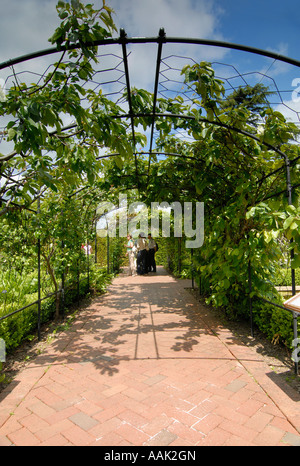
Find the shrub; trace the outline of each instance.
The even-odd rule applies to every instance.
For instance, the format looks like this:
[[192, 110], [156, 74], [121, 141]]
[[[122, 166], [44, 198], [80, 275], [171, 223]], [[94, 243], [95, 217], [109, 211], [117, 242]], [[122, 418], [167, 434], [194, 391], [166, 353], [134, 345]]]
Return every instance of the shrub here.
[[[38, 318], [38, 304], [36, 303], [29, 307], [5, 319], [0, 322], [0, 336], [5, 342], [7, 351], [10, 352], [19, 346], [22, 341], [23, 341], [35, 332], [37, 328]], [[107, 274], [105, 269], [99, 267], [93, 263], [90, 270], [90, 288], [99, 293], [103, 293], [111, 279], [113, 275]], [[41, 301], [41, 324], [46, 323], [53, 319], [56, 310], [55, 295]], [[71, 282], [67, 284], [64, 303], [66, 308], [76, 302], [78, 297], [77, 283]], [[79, 298], [86, 296], [89, 291], [87, 275], [79, 282]], [[23, 295], [22, 302], [18, 302], [19, 308], [23, 307], [37, 300], [37, 293]], [[5, 315], [12, 311], [7, 306], [5, 313], [2, 306], [2, 314], [0, 309], [0, 314]]]
[[[294, 339], [293, 328], [293, 317], [292, 312], [286, 311], [268, 303], [263, 302], [260, 300], [253, 300], [253, 321], [257, 326], [266, 336], [270, 340], [274, 343], [281, 343], [291, 349], [292, 345], [292, 340]], [[277, 300], [278, 304], [281, 304], [280, 300]]]

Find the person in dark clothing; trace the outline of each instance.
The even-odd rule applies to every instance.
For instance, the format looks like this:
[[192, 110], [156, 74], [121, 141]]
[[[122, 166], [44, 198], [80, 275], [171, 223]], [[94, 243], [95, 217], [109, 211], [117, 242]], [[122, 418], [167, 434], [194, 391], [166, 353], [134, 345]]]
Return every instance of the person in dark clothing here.
[[137, 248], [138, 252], [137, 257], [137, 272], [139, 275], [143, 275], [148, 273], [147, 264], [147, 254], [148, 246], [145, 235], [142, 231], [139, 235], [137, 242]]
[[155, 251], [156, 253], [156, 243], [151, 234], [148, 234], [148, 242], [147, 261], [147, 268], [148, 272], [152, 272], [150, 271], [156, 272]]

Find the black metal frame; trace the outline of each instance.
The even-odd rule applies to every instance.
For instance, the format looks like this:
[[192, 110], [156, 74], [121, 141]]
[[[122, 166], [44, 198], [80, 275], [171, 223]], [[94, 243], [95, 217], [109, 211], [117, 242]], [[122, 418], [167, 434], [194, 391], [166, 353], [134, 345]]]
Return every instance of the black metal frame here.
[[[69, 286], [65, 287], [65, 281], [64, 272], [62, 275], [62, 284], [61, 288], [57, 291], [50, 293], [45, 296], [41, 297], [41, 249], [40, 238], [38, 238], [36, 246], [37, 246], [37, 262], [38, 284], [38, 299], [31, 303], [13, 311], [3, 316], [0, 316], [0, 322], [7, 318], [12, 316], [29, 308], [34, 305], [38, 304], [37, 323], [37, 330], [38, 340], [42, 339], [41, 338], [41, 303], [45, 300], [60, 294], [62, 298], [61, 303], [60, 310], [60, 314], [63, 319], [65, 315], [65, 293], [73, 288]], [[86, 272], [87, 276], [81, 280], [80, 277], [79, 265], [78, 267], [76, 288], [77, 290], [77, 300], [79, 304], [79, 287], [81, 282], [87, 279], [87, 286], [89, 291], [90, 285], [90, 260], [89, 247], [87, 250], [87, 268]], [[38, 198], [38, 208], [36, 212], [31, 209], [27, 209], [39, 217], [40, 213], [40, 195]], [[61, 246], [62, 250], [64, 247], [64, 243], [62, 240]]]
[[[149, 146], [149, 152], [140, 152], [140, 154], [149, 155], [147, 176], [149, 181], [151, 160], [154, 154], [168, 155], [176, 157], [182, 157], [181, 154], [171, 153], [173, 154], [160, 153], [153, 150], [154, 144], [154, 131], [156, 118], [194, 118], [191, 116], [164, 114], [160, 114], [156, 113], [156, 106], [158, 95], [158, 89], [163, 47], [166, 44], [183, 44], [198, 45], [210, 47], [218, 47], [245, 52], [274, 59], [300, 68], [300, 61], [280, 54], [248, 46], [223, 41], [189, 38], [167, 37], [164, 29], [160, 29], [158, 36], [149, 38], [141, 37], [137, 37], [129, 38], [124, 29], [120, 29], [120, 37], [96, 41], [92, 43], [85, 44], [86, 47], [93, 46], [97, 46], [120, 45], [122, 50], [122, 58], [124, 67], [125, 85], [128, 97], [129, 113], [115, 116], [113, 118], [125, 118], [130, 120], [133, 139], [136, 174], [137, 184], [139, 178], [138, 173], [136, 143], [134, 118], [145, 116], [152, 118], [151, 131]], [[157, 54], [155, 76], [153, 90], [153, 105], [151, 114], [135, 114], [132, 107], [130, 88], [130, 78], [127, 47], [130, 44], [152, 44], [157, 44]], [[18, 57], [14, 59], [6, 61], [0, 64], [0, 70], [37, 58], [80, 48], [79, 44], [72, 44], [68, 48], [62, 47], [58, 49], [54, 47]], [[288, 199], [288, 203], [292, 205], [292, 190], [300, 184], [292, 186], [290, 172], [291, 166], [298, 159], [290, 160], [285, 153], [269, 144], [265, 144], [266, 148], [276, 151], [282, 158], [284, 162], [280, 168], [264, 177], [264, 179], [276, 173], [280, 170], [286, 169], [286, 191]], [[222, 127], [242, 134], [255, 140], [259, 140], [256, 136], [234, 127], [217, 122], [212, 122], [202, 117], [201, 121]], [[253, 335], [252, 305], [251, 290], [252, 292], [251, 275], [251, 264], [250, 260], [248, 265], [249, 297], [249, 303], [251, 326], [251, 332]], [[297, 339], [297, 314], [293, 312], [294, 326], [294, 335]], [[292, 293], [295, 294], [295, 272], [292, 268]], [[112, 157], [119, 154], [109, 154], [101, 157]], [[275, 193], [269, 197], [275, 197], [283, 192]], [[63, 130], [73, 128], [76, 125], [70, 125]], [[295, 363], [295, 370], [298, 374], [298, 363]], [[38, 302], [40, 307], [41, 298], [39, 294]], [[270, 304], [280, 307], [275, 302]], [[293, 258], [293, 250], [290, 257]], [[40, 258], [39, 260], [39, 271], [40, 269]]]

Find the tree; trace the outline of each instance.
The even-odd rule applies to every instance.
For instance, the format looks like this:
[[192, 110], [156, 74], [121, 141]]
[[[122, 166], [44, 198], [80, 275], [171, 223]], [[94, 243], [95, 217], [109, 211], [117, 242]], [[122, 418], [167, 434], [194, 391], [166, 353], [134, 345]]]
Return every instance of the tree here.
[[[277, 294], [272, 284], [278, 261], [282, 253], [278, 239], [287, 229], [289, 225], [293, 225], [294, 250], [297, 256], [299, 248], [297, 236], [298, 212], [290, 213], [286, 196], [286, 160], [299, 157], [299, 147], [290, 143], [296, 138], [298, 131], [294, 124], [288, 123], [280, 113], [264, 107], [263, 93], [268, 92], [260, 86], [235, 93], [234, 98], [222, 100], [225, 92], [223, 83], [214, 77], [214, 71], [207, 62], [183, 68], [184, 79], [194, 88], [196, 95], [193, 104], [189, 108], [177, 99], [174, 103], [178, 117], [167, 117], [156, 124], [160, 134], [158, 150], [179, 155], [168, 156], [162, 161], [152, 162], [152, 177], [144, 188], [147, 198], [153, 200], [199, 200], [205, 202], [205, 237], [204, 246], [194, 254], [198, 269], [213, 304], [227, 308], [232, 313], [245, 312], [249, 295], [248, 266], [250, 260], [253, 272], [252, 282], [253, 294], [269, 298]], [[176, 137], [174, 133], [179, 127], [194, 137], [194, 142], [188, 142]], [[160, 101], [161, 108], [171, 108], [172, 102]], [[256, 128], [253, 124], [260, 114], [261, 126]], [[294, 166], [292, 180], [297, 178], [299, 168]], [[296, 256], [293, 262], [294, 267], [298, 264]]]
[[[120, 108], [102, 95], [84, 87], [84, 83], [89, 81], [94, 73], [92, 62], [97, 62], [97, 47], [90, 44], [94, 41], [109, 37], [115, 29], [112, 17], [113, 11], [103, 2], [102, 8], [95, 10], [92, 5], [85, 5], [76, 0], [69, 2], [58, 1], [57, 9], [62, 22], [50, 39], [51, 44], [56, 44], [60, 58], [40, 83], [30, 85], [20, 82], [18, 75], [14, 87], [9, 89], [5, 100], [0, 102], [0, 116], [6, 117], [9, 121], [4, 132], [4, 140], [13, 144], [14, 149], [6, 154], [0, 154], [0, 167], [2, 179], [7, 180], [1, 185], [0, 196], [3, 202], [0, 213], [4, 214], [9, 210], [19, 208], [16, 204], [29, 207], [37, 198], [43, 186], [57, 192], [64, 185], [77, 187], [86, 180], [91, 184], [98, 175], [101, 165], [97, 159], [100, 147], [107, 147], [120, 153], [120, 157], [126, 158], [133, 152], [127, 131], [127, 124], [112, 117], [123, 112]], [[82, 98], [86, 99], [88, 106], [83, 108]], [[65, 121], [71, 120], [75, 123], [66, 125]]]
[[[293, 166], [291, 182], [296, 182], [300, 168], [293, 162], [300, 156], [298, 146], [293, 143], [298, 133], [296, 126], [286, 121], [283, 115], [269, 107], [265, 101], [270, 91], [260, 84], [237, 89], [227, 98], [224, 83], [216, 77], [211, 64], [206, 62], [185, 66], [182, 71], [185, 82], [194, 92], [193, 102], [187, 104], [181, 96], [156, 99], [155, 128], [159, 134], [156, 150], [170, 153], [162, 160], [152, 154], [149, 161], [133, 147], [133, 136], [122, 107], [85, 85], [92, 78], [97, 57], [96, 41], [110, 37], [115, 28], [112, 18], [113, 11], [103, 2], [100, 10], [73, 0], [69, 3], [59, 1], [57, 8], [62, 22], [49, 41], [57, 46], [59, 58], [41, 83], [28, 86], [16, 79], [15, 86], [8, 91], [5, 101], [0, 101], [0, 115], [10, 117], [5, 132], [5, 139], [14, 145], [14, 151], [0, 155], [2, 182], [0, 190], [2, 201], [1, 215], [21, 207], [35, 206], [42, 192], [45, 200], [41, 209], [47, 208], [53, 219], [53, 231], [47, 230], [46, 221], [41, 219], [40, 227], [44, 258], [56, 288], [59, 289], [59, 277], [77, 256], [73, 246], [91, 220], [90, 214], [85, 215], [88, 205], [93, 212], [102, 196], [113, 199], [122, 191], [137, 189], [139, 200], [149, 203], [153, 201], [201, 201], [205, 203], [206, 221], [205, 245], [194, 255], [199, 272], [208, 285], [211, 300], [214, 304], [232, 309], [244, 306], [249, 293], [248, 266], [250, 261], [253, 268], [253, 292], [265, 296], [274, 293], [274, 287], [265, 284], [265, 278], [272, 280], [274, 265], [279, 258], [278, 235], [286, 233], [289, 239], [294, 239], [294, 267], [299, 265], [300, 238], [296, 233], [300, 215], [290, 207], [286, 198], [286, 171], [290, 161]], [[145, 132], [152, 126], [154, 96], [145, 90], [136, 88], [124, 92], [123, 99], [131, 102], [135, 127], [141, 126]], [[62, 253], [59, 246], [64, 236], [61, 209], [72, 232]], [[99, 148], [117, 153], [110, 160], [99, 157]], [[70, 197], [78, 189], [86, 190], [85, 204], [77, 197]], [[135, 142], [144, 145], [146, 141], [144, 136], [135, 132]], [[176, 136], [178, 131], [187, 133], [189, 140]], [[296, 202], [298, 193], [295, 188], [294, 193]], [[82, 105], [83, 97], [87, 105]]]
[[220, 103], [221, 108], [224, 109], [245, 108], [251, 112], [251, 119], [248, 121], [256, 125], [259, 120], [261, 120], [261, 115], [263, 111], [270, 107], [268, 97], [274, 93], [261, 83], [258, 83], [253, 86], [247, 85], [243, 87], [239, 87], [235, 90], [223, 100]]

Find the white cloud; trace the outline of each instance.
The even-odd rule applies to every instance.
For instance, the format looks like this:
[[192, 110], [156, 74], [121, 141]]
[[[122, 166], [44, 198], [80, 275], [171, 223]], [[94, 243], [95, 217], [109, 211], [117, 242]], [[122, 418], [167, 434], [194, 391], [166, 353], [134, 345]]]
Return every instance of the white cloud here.
[[293, 100], [285, 101], [277, 106], [276, 106], [275, 110], [283, 114], [287, 121], [298, 124], [299, 126], [300, 120], [300, 100], [295, 100], [291, 99]]
[[[167, 37], [220, 40], [222, 39], [219, 29], [219, 21], [223, 11], [215, 7], [213, 0], [209, 2], [202, 0], [151, 0], [110, 0], [109, 5], [114, 9], [116, 14], [114, 17], [117, 27], [125, 29], [128, 38], [137, 37], [157, 37], [160, 29], [164, 28]], [[129, 58], [131, 86], [143, 88], [153, 92], [153, 86], [156, 66], [157, 44], [128, 44], [128, 50], [133, 52]], [[185, 44], [166, 44], [163, 48], [163, 57], [174, 55], [194, 58], [198, 62], [202, 60], [212, 61], [222, 59], [228, 51], [223, 48], [208, 47]], [[186, 64], [182, 60], [178, 60], [178, 69]], [[173, 59], [175, 69], [177, 64]]]
[[0, 62], [14, 58], [21, 55], [37, 51], [51, 46], [48, 40], [60, 22], [56, 10], [56, 0], [11, 0], [8, 2], [5, 0], [0, 0], [1, 15], [0, 20], [0, 40], [1, 44], [0, 51]]
[[[157, 37], [160, 28], [164, 27], [167, 37], [179, 37], [205, 39], [223, 39], [220, 29], [220, 22], [223, 13], [221, 9], [216, 7], [214, 1], [200, 0], [107, 0], [107, 5], [111, 6], [115, 11], [114, 19], [118, 28], [124, 28], [129, 37]], [[52, 47], [48, 40], [60, 22], [56, 9], [57, 0], [0, 0], [1, 13], [0, 22], [0, 63], [6, 60]], [[140, 88], [145, 88], [152, 93], [154, 84], [157, 52], [157, 44], [128, 44], [128, 52], [132, 52], [128, 58], [131, 85]], [[202, 60], [220, 60], [229, 52], [223, 48], [177, 44], [165, 44], [163, 50], [163, 57], [174, 56], [171, 67], [181, 69], [186, 63], [184, 59], [177, 60], [175, 56], [192, 57], [198, 62]], [[34, 82], [40, 78], [31, 73], [44, 73], [48, 65], [58, 59], [55, 54], [48, 57], [44, 57], [20, 64], [15, 67], [16, 72], [30, 71], [17, 76], [23, 82]], [[115, 53], [118, 57], [122, 57], [121, 46], [108, 46], [100, 48], [98, 53], [105, 54]], [[7, 73], [11, 73], [10, 83], [14, 78], [11, 69], [0, 71], [0, 78], [5, 80]], [[85, 3], [94, 3], [95, 7], [101, 6], [103, 0], [81, 0]], [[98, 78], [105, 81], [107, 75], [105, 73]], [[123, 77], [118, 87], [126, 84]], [[109, 69], [109, 57], [105, 68]], [[121, 76], [115, 72], [116, 80]], [[111, 56], [111, 62], [116, 61]], [[115, 88], [112, 83], [111, 89]]]
[[[167, 36], [205, 38], [216, 39], [221, 37], [219, 30], [219, 20], [222, 15], [220, 8], [216, 8], [213, 1], [196, 0], [107, 0], [107, 4], [115, 10], [114, 19], [118, 28], [124, 28], [129, 36], [150, 37], [157, 36], [160, 28], [165, 28]], [[59, 24], [59, 20], [56, 9], [57, 0], [0, 0], [1, 13], [0, 22], [0, 63], [15, 57], [50, 47], [48, 39]], [[85, 3], [94, 3], [95, 7], [101, 6], [102, 0], [81, 0]]]
[[[0, 63], [42, 50], [51, 48], [52, 46], [48, 40], [60, 23], [56, 9], [57, 0], [11, 0], [8, 2], [5, 0], [0, 0], [1, 15], [0, 18]], [[37, 82], [50, 64], [57, 60], [57, 56], [51, 56], [38, 58], [18, 64], [14, 68], [8, 67], [0, 71], [0, 79], [5, 80], [8, 89], [15, 80], [14, 73], [20, 73], [17, 78], [19, 82], [31, 83]]]
[[[137, 36], [142, 37], [154, 37], [158, 35], [159, 29], [163, 26], [168, 37], [182, 37], [210, 39], [222, 39], [219, 29], [219, 21], [222, 16], [222, 10], [216, 7], [213, 1], [199, 0], [151, 0], [107, 0], [107, 4], [115, 10], [114, 19], [118, 28], [124, 28], [129, 37]], [[19, 56], [51, 47], [48, 39], [53, 33], [59, 22], [56, 8], [57, 0], [4, 0], [0, 0], [1, 13], [0, 22], [0, 63]], [[134, 54], [130, 57], [131, 75], [136, 81], [131, 84], [137, 87], [147, 87], [154, 79], [157, 46], [146, 44], [145, 46], [135, 45]], [[165, 55], [172, 54], [198, 57], [196, 61], [220, 59], [226, 54], [226, 49], [207, 47], [200, 47], [177, 45], [169, 45], [164, 47]], [[26, 67], [20, 69], [35, 71], [39, 68], [38, 60]], [[102, 0], [90, 0], [96, 7], [101, 6]], [[40, 60], [42, 65], [48, 62]], [[128, 50], [134, 50], [129, 45]], [[87, 4], [89, 0], [82, 0]]]
[[213, 9], [215, 3], [201, 0], [194, 1], [192, 0], [132, 0], [112, 0], [108, 3], [115, 9], [116, 15], [116, 21], [120, 27], [124, 27], [129, 36], [153, 37], [157, 35], [160, 28], [164, 27], [168, 36], [183, 37], [211, 38], [216, 35], [216, 30], [218, 23], [219, 9]]
[[[267, 59], [269, 63], [268, 64], [265, 69], [262, 70], [262, 73], [269, 75], [267, 76], [275, 77], [279, 75], [284, 74], [290, 71], [291, 67], [290, 65], [284, 62], [279, 60]], [[281, 42], [276, 48], [268, 48], [267, 51], [275, 53], [284, 56], [288, 56], [288, 44], [286, 43]]]

